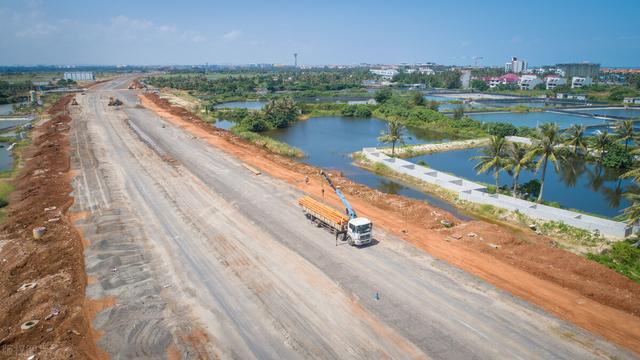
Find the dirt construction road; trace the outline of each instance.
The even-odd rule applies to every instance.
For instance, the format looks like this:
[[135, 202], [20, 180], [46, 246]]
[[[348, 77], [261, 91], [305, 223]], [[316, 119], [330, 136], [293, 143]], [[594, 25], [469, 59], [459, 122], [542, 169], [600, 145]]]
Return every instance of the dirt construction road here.
[[[309, 224], [295, 201], [303, 193], [284, 182], [264, 175], [254, 176], [237, 160], [167, 122], [139, 105], [136, 91], [126, 90], [127, 78], [103, 84], [77, 97], [81, 106], [73, 107], [71, 136], [76, 225], [86, 241], [85, 257], [89, 280], [88, 297], [106, 304], [93, 321], [100, 336], [97, 344], [114, 359], [143, 358], [334, 358], [541, 359], [636, 358], [633, 354], [554, 317], [447, 264], [378, 229], [376, 244], [362, 249], [336, 244], [332, 235]], [[117, 96], [126, 103], [118, 109], [106, 105], [110, 96]]]

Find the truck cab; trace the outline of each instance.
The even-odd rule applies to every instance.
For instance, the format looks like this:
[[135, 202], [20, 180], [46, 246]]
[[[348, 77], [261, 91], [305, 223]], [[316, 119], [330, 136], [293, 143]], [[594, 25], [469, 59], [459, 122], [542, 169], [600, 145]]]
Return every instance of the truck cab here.
[[372, 222], [368, 219], [363, 217], [358, 217], [349, 220], [347, 230], [346, 238], [349, 244], [359, 246], [367, 244], [372, 241], [372, 230], [373, 226]]

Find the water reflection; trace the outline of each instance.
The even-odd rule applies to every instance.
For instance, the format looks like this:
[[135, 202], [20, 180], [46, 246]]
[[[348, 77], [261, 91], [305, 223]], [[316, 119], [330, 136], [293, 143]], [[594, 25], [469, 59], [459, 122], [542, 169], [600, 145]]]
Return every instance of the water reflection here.
[[[623, 171], [609, 168], [571, 156], [559, 162], [558, 171], [555, 171], [554, 164], [548, 164], [543, 197], [548, 201], [558, 202], [564, 207], [609, 217], [620, 215], [622, 210], [630, 204], [623, 194], [634, 187], [633, 181], [629, 179], [618, 179]], [[493, 184], [494, 180], [491, 174], [478, 174], [473, 170], [474, 162], [468, 159], [480, 153], [481, 149], [465, 149], [420, 156], [410, 159], [414, 163], [422, 159], [433, 168], [460, 176], [473, 181], [478, 181], [489, 184]], [[540, 173], [534, 170], [524, 169], [520, 175], [519, 183], [523, 184], [531, 180], [540, 178]], [[501, 185], [513, 186], [511, 177], [502, 175], [501, 180]]]

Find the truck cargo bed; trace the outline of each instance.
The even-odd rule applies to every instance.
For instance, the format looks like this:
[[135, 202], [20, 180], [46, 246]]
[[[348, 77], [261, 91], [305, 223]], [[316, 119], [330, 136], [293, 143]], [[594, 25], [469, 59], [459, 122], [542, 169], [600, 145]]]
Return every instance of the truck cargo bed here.
[[323, 222], [337, 231], [342, 231], [346, 228], [349, 218], [335, 209], [317, 201], [307, 196], [304, 196], [298, 200], [299, 203], [303, 208], [306, 213]]

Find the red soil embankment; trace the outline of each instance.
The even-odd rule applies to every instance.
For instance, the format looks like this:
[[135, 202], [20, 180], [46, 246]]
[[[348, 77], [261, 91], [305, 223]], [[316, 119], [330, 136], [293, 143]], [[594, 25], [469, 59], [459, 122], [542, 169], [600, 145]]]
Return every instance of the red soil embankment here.
[[[58, 102], [48, 111], [52, 118], [35, 128], [32, 134], [32, 142], [22, 153], [25, 162], [14, 182], [16, 188], [11, 197], [7, 217], [2, 226], [2, 243], [0, 257], [0, 358], [21, 359], [34, 355], [39, 359], [70, 359], [106, 358], [95, 346], [95, 335], [91, 327], [91, 309], [97, 307], [85, 301], [85, 288], [87, 284], [81, 238], [67, 216], [68, 210], [73, 203], [70, 171], [69, 144], [68, 137], [71, 119], [67, 112], [67, 107], [74, 95], [68, 95]], [[32, 235], [32, 229], [43, 226], [47, 228], [43, 238], [35, 240]], [[37, 320], [38, 324], [29, 330], [21, 330], [21, 324], [31, 320]], [[19, 290], [23, 284], [35, 282], [35, 288]]]

